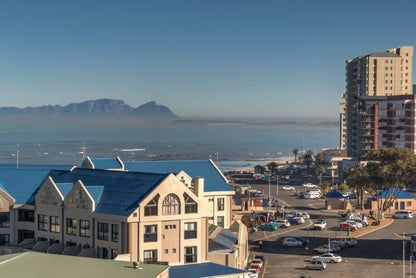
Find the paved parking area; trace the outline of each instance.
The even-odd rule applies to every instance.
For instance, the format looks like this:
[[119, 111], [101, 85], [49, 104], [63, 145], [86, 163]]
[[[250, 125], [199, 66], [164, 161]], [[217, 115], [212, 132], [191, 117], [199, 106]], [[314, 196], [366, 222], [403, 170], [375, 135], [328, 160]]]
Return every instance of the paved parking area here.
[[[403, 242], [400, 236], [403, 232], [407, 234], [416, 234], [416, 219], [404, 220], [396, 220], [389, 226], [359, 238], [357, 247], [344, 249], [339, 252], [344, 261], [338, 264], [328, 264], [326, 271], [304, 270], [304, 265], [314, 254], [312, 249], [328, 242], [328, 238], [345, 235], [347, 233], [336, 230], [340, 217], [336, 214], [323, 213], [320, 209], [325, 203], [321, 200], [310, 200], [298, 199], [290, 192], [279, 190], [279, 200], [290, 206], [289, 210], [307, 211], [311, 216], [311, 221], [307, 221], [303, 224], [285, 229], [280, 229], [276, 232], [262, 231], [256, 232], [248, 236], [252, 244], [261, 239], [264, 244], [261, 252], [254, 253], [266, 256], [268, 262], [261, 277], [343, 277], [402, 277], [402, 246]], [[310, 239], [310, 249], [290, 247], [284, 248], [281, 243], [283, 238], [289, 236], [300, 236]], [[321, 231], [309, 229], [313, 219], [323, 218], [327, 220], [327, 230]], [[410, 254], [407, 249], [406, 278], [410, 271], [408, 263]], [[258, 185], [256, 189], [264, 190], [268, 195], [268, 186]], [[271, 194], [273, 198], [277, 194]]]

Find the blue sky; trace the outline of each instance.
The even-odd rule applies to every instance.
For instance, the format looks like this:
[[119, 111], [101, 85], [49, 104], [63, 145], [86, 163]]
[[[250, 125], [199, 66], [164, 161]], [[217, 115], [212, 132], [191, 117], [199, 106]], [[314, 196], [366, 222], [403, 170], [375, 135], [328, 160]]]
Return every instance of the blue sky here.
[[152, 100], [168, 106], [178, 115], [188, 117], [246, 117], [278, 119], [320, 119], [337, 120], [339, 99], [345, 88], [345, 60], [360, 55], [402, 45], [416, 45], [416, 1], [284, 1], [223, 1], [126, 1], [25, 1], [5, 0], [0, 2], [0, 106], [32, 106], [46, 104], [65, 104], [89, 99], [108, 98], [122, 99], [133, 107]]

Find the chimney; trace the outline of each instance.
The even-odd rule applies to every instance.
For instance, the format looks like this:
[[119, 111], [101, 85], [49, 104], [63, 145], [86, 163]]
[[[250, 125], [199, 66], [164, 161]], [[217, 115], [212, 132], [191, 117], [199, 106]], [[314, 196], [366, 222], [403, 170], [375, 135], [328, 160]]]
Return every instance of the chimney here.
[[204, 194], [204, 178], [200, 177], [196, 177], [192, 179], [193, 189], [194, 187], [194, 193], [200, 198], [202, 198]]

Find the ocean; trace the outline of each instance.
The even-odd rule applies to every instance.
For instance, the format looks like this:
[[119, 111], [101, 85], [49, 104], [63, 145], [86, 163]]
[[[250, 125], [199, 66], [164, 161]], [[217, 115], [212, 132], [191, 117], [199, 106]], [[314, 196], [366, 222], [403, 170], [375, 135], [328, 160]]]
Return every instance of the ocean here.
[[260, 159], [287, 157], [293, 157], [292, 150], [296, 148], [318, 152], [323, 148], [333, 148], [338, 146], [338, 129], [327, 127], [278, 127], [247, 125], [158, 125], [120, 124], [113, 122], [106, 124], [89, 125], [81, 124], [65, 125], [65, 123], [21, 125], [0, 123], [0, 157], [0, 164], [16, 164], [18, 159], [20, 164], [79, 164], [83, 157], [83, 146], [85, 146], [86, 154], [95, 157], [113, 157], [117, 155], [123, 160], [127, 161], [136, 160], [152, 160], [211, 159], [218, 162], [222, 169], [226, 169], [251, 165], [249, 161]]

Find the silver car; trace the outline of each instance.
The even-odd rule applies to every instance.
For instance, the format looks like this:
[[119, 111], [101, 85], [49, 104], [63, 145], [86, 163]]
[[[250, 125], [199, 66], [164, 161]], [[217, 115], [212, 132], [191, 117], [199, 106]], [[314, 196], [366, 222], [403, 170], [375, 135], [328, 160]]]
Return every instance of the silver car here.
[[306, 270], [311, 269], [322, 270], [326, 269], [327, 266], [326, 263], [321, 260], [311, 260], [311, 261], [306, 263], [305, 266], [305, 268]]

